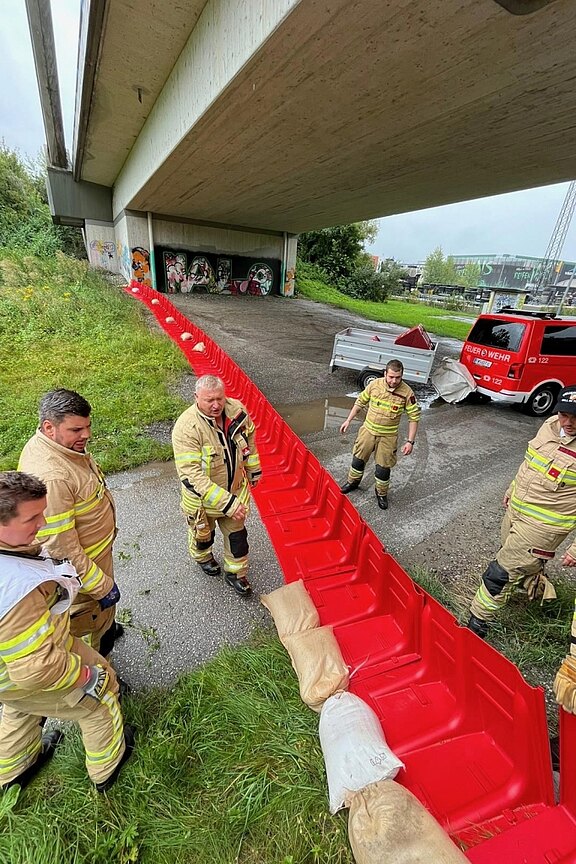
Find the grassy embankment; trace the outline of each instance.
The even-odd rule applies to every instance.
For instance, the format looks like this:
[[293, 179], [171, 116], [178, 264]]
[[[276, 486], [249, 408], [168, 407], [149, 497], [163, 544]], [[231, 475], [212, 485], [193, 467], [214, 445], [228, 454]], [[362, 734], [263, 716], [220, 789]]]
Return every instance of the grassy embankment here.
[[329, 285], [315, 278], [314, 271], [310, 271], [304, 266], [299, 272], [297, 283], [299, 293], [305, 298], [354, 312], [370, 320], [396, 324], [409, 328], [421, 324], [430, 334], [465, 340], [472, 323], [456, 319], [460, 317], [470, 317], [457, 312], [408, 301], [388, 300], [382, 303], [356, 299], [341, 292]]
[[50, 261], [25, 256], [0, 260], [0, 468], [4, 470], [16, 467], [20, 450], [37, 425], [38, 396], [52, 388], [65, 387], [79, 391], [93, 406], [94, 436], [91, 449], [106, 472], [127, 468], [153, 459], [170, 457], [170, 448], [157, 442], [146, 433], [146, 426], [154, 421], [173, 420], [185, 405], [171, 389], [188, 366], [178, 349], [162, 335], [151, 332], [146, 322], [144, 308], [123, 295], [84, 262], [59, 255]]

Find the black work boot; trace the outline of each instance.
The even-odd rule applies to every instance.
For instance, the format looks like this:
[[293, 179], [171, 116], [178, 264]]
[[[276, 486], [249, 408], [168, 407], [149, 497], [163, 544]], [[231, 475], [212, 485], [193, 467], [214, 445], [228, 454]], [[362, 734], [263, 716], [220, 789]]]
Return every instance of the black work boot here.
[[346, 481], [340, 487], [340, 489], [343, 494], [347, 494], [352, 491], [359, 487], [359, 481], [352, 482]]
[[121, 769], [131, 756], [133, 752], [135, 744], [135, 732], [133, 727], [125, 724], [124, 729], [125, 751], [119, 762], [109, 777], [105, 780], [99, 783], [95, 783], [96, 790], [100, 793], [108, 791], [117, 779]]
[[221, 570], [220, 566], [216, 560], [212, 556], [212, 558], [206, 561], [198, 562], [201, 568], [207, 575], [217, 577], [221, 575]]
[[383, 510], [388, 510], [388, 500], [387, 495], [383, 495], [376, 492], [376, 497], [379, 508]]
[[482, 639], [486, 639], [488, 632], [488, 623], [472, 614], [471, 614], [468, 622], [466, 626], [469, 629]]
[[251, 593], [251, 587], [246, 577], [242, 576], [238, 577], [236, 574], [225, 571], [224, 576], [226, 583], [232, 587], [238, 595], [245, 597], [249, 596]]
[[19, 785], [21, 789], [25, 788], [40, 770], [53, 756], [58, 745], [64, 736], [64, 733], [60, 730], [53, 730], [53, 731], [43, 734], [41, 740], [41, 749], [36, 761], [29, 766], [25, 771], [12, 780], [0, 787], [0, 791], [7, 789], [15, 785]]

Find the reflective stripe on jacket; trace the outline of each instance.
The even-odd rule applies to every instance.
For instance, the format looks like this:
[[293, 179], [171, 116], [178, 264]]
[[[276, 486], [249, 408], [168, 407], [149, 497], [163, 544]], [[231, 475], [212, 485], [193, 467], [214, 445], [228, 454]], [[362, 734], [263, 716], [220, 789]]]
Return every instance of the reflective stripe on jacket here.
[[364, 423], [365, 428], [374, 435], [397, 435], [402, 414], [406, 411], [409, 421], [418, 422], [422, 413], [411, 388], [403, 381], [393, 391], [387, 384], [385, 378], [379, 378], [370, 382], [356, 400], [356, 406], [367, 409], [367, 414]]
[[255, 443], [255, 428], [243, 405], [235, 399], [226, 399], [224, 408], [225, 430], [221, 430], [214, 419], [203, 415], [194, 404], [177, 419], [172, 435], [172, 439], [176, 468], [182, 484], [182, 509], [190, 516], [202, 508], [211, 516], [222, 516], [233, 511], [236, 501], [245, 504], [249, 501], [248, 481], [256, 480], [261, 474], [260, 462]]
[[81, 583], [81, 591], [98, 600], [105, 596], [113, 587], [112, 575], [104, 572], [98, 565], [98, 558], [112, 543], [116, 533], [114, 504], [111, 494], [106, 487], [103, 475], [90, 453], [79, 453], [57, 444], [38, 430], [25, 446], [20, 457], [18, 469], [39, 477], [47, 486], [46, 526], [38, 533], [38, 538], [51, 556], [70, 560], [76, 570]]
[[[567, 534], [576, 527], [576, 437], [561, 436], [558, 418], [554, 416], [543, 423], [536, 436], [529, 442], [524, 459], [508, 491], [509, 505], [522, 520], [545, 525], [555, 533]], [[576, 544], [572, 545], [571, 554], [576, 554]]]
[[80, 675], [81, 667], [80, 657], [70, 651], [72, 641], [68, 608], [70, 597], [63, 603], [63, 594], [61, 586], [49, 577], [55, 575], [60, 580], [52, 565], [39, 557], [37, 563], [31, 562], [27, 592], [13, 605], [9, 597], [15, 578], [23, 578], [21, 569], [12, 557], [0, 555], [0, 595], [4, 596], [3, 610], [0, 614], [0, 702], [3, 694], [10, 694], [10, 700], [27, 696], [32, 692], [73, 689]]

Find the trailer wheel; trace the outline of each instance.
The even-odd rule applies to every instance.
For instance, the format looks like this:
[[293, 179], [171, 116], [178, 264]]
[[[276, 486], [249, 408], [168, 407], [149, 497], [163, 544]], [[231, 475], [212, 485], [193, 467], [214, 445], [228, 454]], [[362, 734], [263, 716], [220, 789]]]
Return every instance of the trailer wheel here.
[[551, 413], [555, 404], [560, 388], [557, 384], [550, 382], [543, 385], [536, 390], [522, 406], [523, 412], [533, 416], [541, 417]]
[[383, 377], [381, 373], [376, 370], [372, 369], [363, 369], [359, 374], [357, 378], [357, 382], [362, 389], [365, 389], [370, 382], [378, 379], [379, 378]]

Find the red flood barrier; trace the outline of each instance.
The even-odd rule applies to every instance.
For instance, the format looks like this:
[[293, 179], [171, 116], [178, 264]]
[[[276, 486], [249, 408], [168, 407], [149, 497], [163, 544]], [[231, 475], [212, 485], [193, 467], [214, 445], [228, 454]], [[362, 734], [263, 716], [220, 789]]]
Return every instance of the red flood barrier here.
[[[210, 338], [175, 309], [165, 296], [134, 281], [126, 290], [147, 305], [168, 335], [178, 344], [197, 374], [215, 374], [222, 378], [230, 395], [242, 400], [255, 423], [264, 476], [253, 494], [287, 582], [302, 578], [324, 624], [332, 625], [344, 658], [352, 670], [350, 689], [375, 709], [389, 744], [406, 765], [396, 779], [412, 791], [465, 851], [470, 862], [482, 864], [576, 864], [576, 717], [560, 711], [561, 800], [555, 805], [543, 690], [529, 686], [513, 664], [457, 622], [453, 616], [415, 583], [391, 555], [323, 467], [240, 368]], [[181, 340], [182, 332], [191, 333], [192, 339]]]

